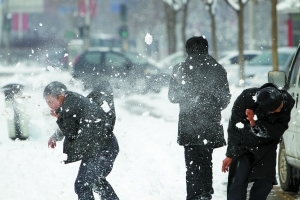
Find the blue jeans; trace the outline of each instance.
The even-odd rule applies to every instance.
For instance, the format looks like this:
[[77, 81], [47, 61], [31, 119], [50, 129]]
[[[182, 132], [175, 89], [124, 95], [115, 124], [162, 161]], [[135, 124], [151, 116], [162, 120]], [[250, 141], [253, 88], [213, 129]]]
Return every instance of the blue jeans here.
[[[238, 161], [234, 177], [229, 188], [227, 200], [246, 200], [247, 195], [248, 179], [249, 175], [251, 171], [251, 161], [246, 154], [245, 156], [240, 157]], [[252, 187], [250, 191], [250, 199], [248, 200], [266, 200], [266, 199], [268, 195], [271, 191], [273, 186], [272, 181], [263, 179], [258, 179], [256, 180], [255, 180]]]
[[113, 164], [119, 151], [118, 143], [115, 136], [110, 146], [99, 154], [93, 157], [91, 157], [81, 161], [77, 177], [75, 183], [75, 191], [78, 196], [78, 200], [94, 200], [93, 191], [97, 193], [101, 196], [101, 199], [110, 200], [117, 200], [119, 199], [113, 189], [109, 183], [106, 178], [113, 168]]

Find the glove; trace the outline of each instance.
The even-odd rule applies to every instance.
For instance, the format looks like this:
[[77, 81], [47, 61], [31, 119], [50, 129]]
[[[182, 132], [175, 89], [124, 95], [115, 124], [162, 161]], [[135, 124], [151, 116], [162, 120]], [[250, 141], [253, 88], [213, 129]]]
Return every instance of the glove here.
[[249, 121], [251, 126], [255, 126], [256, 125], [255, 122], [254, 118], [254, 114], [253, 110], [249, 109], [246, 109], [245, 113], [247, 117], [247, 118]]
[[51, 137], [50, 138], [48, 141], [48, 147], [54, 149], [56, 146], [56, 140]]

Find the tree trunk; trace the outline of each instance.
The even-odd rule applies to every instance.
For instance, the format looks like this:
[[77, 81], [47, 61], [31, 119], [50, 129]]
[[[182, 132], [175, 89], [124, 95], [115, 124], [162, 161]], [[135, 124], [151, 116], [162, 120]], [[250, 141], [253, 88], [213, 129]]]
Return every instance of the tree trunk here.
[[211, 23], [212, 39], [213, 55], [213, 57], [217, 60], [218, 60], [217, 49], [217, 45], [216, 32], [216, 28], [215, 17], [213, 13], [212, 14], [211, 9], [209, 13], [211, 18]]
[[187, 21], [188, 16], [187, 18], [188, 8], [189, 0], [187, 0], [186, 3], [183, 8], [183, 12], [182, 27], [181, 31], [182, 37], [182, 44], [185, 45], [187, 39], [186, 36], [186, 31], [185, 33]]
[[175, 53], [176, 51], [176, 13], [172, 6], [165, 2], [164, 4], [166, 19], [167, 36], [168, 46], [168, 53], [171, 54]]
[[[244, 58], [243, 54], [244, 44], [243, 37], [244, 33], [243, 24], [244, 19], [243, 21], [244, 6], [243, 3], [239, 0], [239, 2], [240, 10], [237, 12], [238, 16], [238, 43], [239, 59], [238, 57], [239, 65], [239, 79], [241, 80], [245, 80], [244, 69]], [[244, 82], [242, 82], [241, 81], [240, 86], [244, 86]]]
[[271, 9], [272, 27], [272, 56], [273, 70], [278, 71], [279, 67], [278, 59], [277, 44], [278, 37], [277, 30], [277, 9], [276, 11], [277, 0], [271, 0]]

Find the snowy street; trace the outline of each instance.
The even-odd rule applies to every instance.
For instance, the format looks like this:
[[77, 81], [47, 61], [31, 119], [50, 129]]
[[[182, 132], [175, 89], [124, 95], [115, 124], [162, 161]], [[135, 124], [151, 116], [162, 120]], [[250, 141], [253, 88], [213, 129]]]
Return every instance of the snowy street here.
[[[111, 174], [107, 178], [115, 190], [120, 199], [129, 200], [180, 200], [185, 199], [185, 174], [184, 149], [177, 144], [177, 123], [179, 111], [178, 105], [169, 103], [167, 96], [168, 88], [164, 87], [160, 93], [151, 93], [143, 95], [115, 96], [115, 102], [117, 118], [114, 131], [120, 146], [120, 151]], [[54, 80], [61, 81], [67, 85], [70, 90], [86, 95], [89, 91], [83, 91], [80, 86], [69, 85], [70, 76], [65, 73], [59, 73], [51, 71], [34, 75], [0, 79], [2, 85], [6, 83], [22, 81], [27, 86], [23, 93], [24, 98], [18, 100], [24, 107], [23, 111], [27, 113], [29, 120], [29, 141], [13, 141], [8, 138], [7, 119], [12, 118], [5, 106], [4, 96], [1, 92], [0, 101], [1, 112], [0, 157], [1, 161], [0, 170], [0, 200], [17, 200], [22, 199], [33, 200], [37, 199], [52, 200], [78, 199], [74, 189], [74, 183], [80, 162], [73, 163], [65, 165], [61, 162], [66, 158], [62, 151], [62, 142], [58, 142], [55, 150], [48, 148], [47, 143], [49, 138], [56, 128], [55, 118], [49, 115], [49, 109], [41, 96], [45, 85]], [[226, 146], [213, 151], [213, 173], [214, 177], [213, 184], [215, 191], [212, 199], [221, 200], [226, 199], [227, 174], [221, 172], [222, 161], [225, 157]], [[222, 113], [222, 121], [225, 132], [225, 138], [227, 138], [227, 126], [232, 104], [243, 88], [231, 86], [232, 99], [230, 104]]]
[[[160, 93], [151, 93], [144, 95], [133, 95], [125, 97], [115, 97], [117, 119], [114, 131], [118, 139], [120, 147], [120, 152], [117, 158], [113, 169], [108, 179], [121, 199], [140, 200], [150, 200], [160, 199], [179, 200], [185, 198], [185, 169], [183, 148], [177, 144], [177, 122], [179, 109], [178, 105], [170, 103], [167, 98], [168, 87], [164, 87]], [[74, 192], [73, 186], [77, 173], [79, 162], [64, 165], [61, 161], [66, 158], [62, 151], [62, 142], [58, 142], [56, 149], [52, 150], [47, 147], [47, 140], [56, 128], [55, 118], [47, 114], [49, 110], [42, 97], [43, 86], [54, 80], [61, 80], [72, 90], [84, 94], [88, 92], [68, 84], [69, 75], [61, 73], [57, 74], [53, 72], [46, 75], [42, 74], [22, 78], [21, 80], [27, 82], [28, 88], [23, 94], [31, 97], [23, 99], [30, 120], [29, 127], [30, 141], [13, 141], [9, 139], [6, 121], [9, 117], [4, 109], [5, 104], [3, 93], [0, 98], [1, 118], [0, 157], [1, 161], [0, 174], [0, 199], [7, 200], [30, 199], [76, 199], [77, 195]], [[226, 146], [215, 150], [213, 155], [214, 171], [214, 186], [215, 190], [214, 199], [225, 199], [227, 178], [227, 174], [221, 173], [221, 164], [225, 154]], [[223, 113], [225, 131], [230, 111], [231, 105]], [[231, 91], [233, 95], [233, 99], [239, 94], [241, 89], [233, 87]], [[1, 84], [8, 80], [1, 79]], [[16, 81], [21, 77], [14, 77]]]

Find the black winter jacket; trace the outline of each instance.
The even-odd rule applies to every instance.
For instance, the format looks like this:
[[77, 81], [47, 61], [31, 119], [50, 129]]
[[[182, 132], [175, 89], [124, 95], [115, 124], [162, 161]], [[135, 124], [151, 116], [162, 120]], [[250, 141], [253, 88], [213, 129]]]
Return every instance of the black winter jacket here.
[[172, 76], [170, 81], [168, 97], [172, 103], [179, 103], [180, 108], [178, 128], [178, 143], [183, 146], [196, 145], [210, 145], [214, 148], [220, 147], [225, 145], [223, 126], [220, 124], [221, 120], [221, 111], [229, 104], [231, 95], [230, 94], [226, 71], [216, 60], [206, 53], [198, 55], [189, 55], [185, 61], [174, 66]]
[[[256, 179], [264, 179], [271, 180], [275, 185], [276, 181], [275, 177], [276, 171], [276, 155], [277, 145], [280, 141], [282, 135], [288, 128], [288, 124], [290, 120], [290, 114], [295, 102], [291, 95], [285, 90], [280, 90], [283, 98], [284, 105], [281, 111], [282, 112], [269, 114], [258, 106], [255, 102], [255, 97], [258, 91], [265, 87], [272, 86], [277, 88], [274, 84], [268, 83], [259, 88], [253, 88], [245, 89], [238, 97], [233, 105], [232, 112], [228, 127], [228, 144], [226, 156], [233, 158], [233, 163], [232, 161], [229, 177], [231, 178], [234, 174], [235, 167], [236, 162], [235, 161], [237, 157], [246, 154], [253, 159], [252, 170], [248, 181], [252, 181]], [[256, 127], [251, 127], [249, 122], [246, 118], [245, 109], [252, 109], [257, 117], [256, 123]]]
[[95, 103], [91, 101], [87, 98], [79, 94], [73, 92], [67, 91], [64, 100], [63, 104], [57, 112], [59, 116], [57, 120], [57, 124], [65, 137], [63, 149], [63, 152], [67, 154], [67, 159], [65, 163], [73, 162], [96, 155], [107, 148], [111, 141], [114, 136], [112, 132], [112, 126], [113, 126], [107, 118], [107, 114]]
[[95, 86], [92, 91], [88, 94], [87, 98], [88, 98], [92, 101], [101, 106], [101, 108], [106, 112], [107, 118], [105, 119], [109, 120], [107, 123], [111, 125], [110, 128], [112, 129], [109, 131], [113, 131], [115, 123], [116, 117], [114, 102], [113, 95], [113, 89], [108, 81], [106, 81], [102, 80], [100, 85]]

